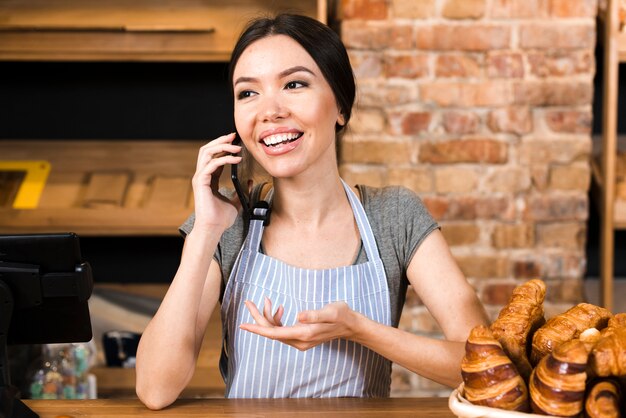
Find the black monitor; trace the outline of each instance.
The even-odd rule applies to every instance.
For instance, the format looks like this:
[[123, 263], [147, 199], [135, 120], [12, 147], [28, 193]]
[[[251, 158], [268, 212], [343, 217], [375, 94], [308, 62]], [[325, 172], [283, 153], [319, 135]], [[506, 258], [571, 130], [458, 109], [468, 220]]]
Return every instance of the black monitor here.
[[0, 417], [36, 417], [37, 415], [17, 399], [17, 390], [11, 386], [8, 364], [7, 344], [31, 344], [77, 342], [89, 341], [92, 337], [91, 323], [88, 306], [88, 300], [92, 292], [93, 284], [91, 269], [88, 263], [82, 261], [78, 236], [72, 233], [56, 234], [0, 235]]

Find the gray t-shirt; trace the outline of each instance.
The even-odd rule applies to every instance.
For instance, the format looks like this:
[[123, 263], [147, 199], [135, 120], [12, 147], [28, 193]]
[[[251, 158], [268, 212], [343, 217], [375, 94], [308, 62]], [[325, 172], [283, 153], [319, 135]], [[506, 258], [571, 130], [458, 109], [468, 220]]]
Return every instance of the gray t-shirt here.
[[[408, 284], [406, 273], [409, 264], [420, 243], [438, 226], [418, 196], [413, 192], [403, 187], [395, 186], [380, 188], [359, 185], [358, 188], [363, 206], [371, 226], [386, 273], [390, 296], [392, 324], [397, 327], [404, 303]], [[214, 255], [221, 268], [223, 280], [222, 295], [237, 256], [243, 244], [248, 229], [240, 215], [231, 227], [225, 231], [221, 238]], [[195, 217], [193, 213], [178, 229], [185, 236], [192, 230]], [[367, 261], [367, 257], [362, 246], [354, 263], [362, 263]]]

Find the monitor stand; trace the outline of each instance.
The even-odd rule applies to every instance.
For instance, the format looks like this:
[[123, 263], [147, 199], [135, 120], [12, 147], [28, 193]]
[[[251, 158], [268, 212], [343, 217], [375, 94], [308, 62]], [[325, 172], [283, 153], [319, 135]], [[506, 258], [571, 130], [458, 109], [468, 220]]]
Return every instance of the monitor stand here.
[[13, 298], [11, 290], [4, 282], [0, 280], [0, 417], [5, 418], [38, 418], [40, 417], [18, 398], [19, 391], [11, 385], [8, 360], [7, 343], [7, 337], [13, 311]]

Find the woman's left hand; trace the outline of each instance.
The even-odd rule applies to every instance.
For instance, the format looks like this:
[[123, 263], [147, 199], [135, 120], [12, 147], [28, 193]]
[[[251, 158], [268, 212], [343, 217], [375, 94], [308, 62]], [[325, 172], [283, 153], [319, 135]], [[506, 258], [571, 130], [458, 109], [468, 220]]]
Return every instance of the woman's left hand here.
[[262, 314], [253, 302], [247, 300], [245, 304], [257, 324], [248, 323], [240, 325], [241, 329], [272, 339], [277, 340], [294, 347], [301, 351], [307, 350], [322, 343], [339, 338], [350, 339], [354, 335], [356, 323], [361, 315], [352, 310], [346, 302], [336, 302], [328, 304], [319, 310], [303, 311], [298, 314], [298, 322], [292, 326], [283, 326], [281, 322], [282, 315], [284, 311], [281, 305], [273, 316], [272, 314], [272, 305], [270, 299], [266, 298]]

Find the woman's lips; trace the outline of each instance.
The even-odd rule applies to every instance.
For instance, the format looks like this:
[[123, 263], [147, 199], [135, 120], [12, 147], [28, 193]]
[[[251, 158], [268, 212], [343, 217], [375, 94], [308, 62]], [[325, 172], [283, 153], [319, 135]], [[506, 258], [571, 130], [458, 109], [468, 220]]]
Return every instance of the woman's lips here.
[[277, 146], [286, 143], [291, 142], [299, 138], [302, 134], [302, 132], [288, 132], [284, 133], [279, 133], [267, 136], [262, 139], [262, 142], [267, 146]]
[[[296, 134], [280, 134], [269, 136], [274, 138], [271, 138], [266, 142], [267, 137], [262, 140], [263, 145], [262, 148], [266, 154], [272, 156], [276, 156], [284, 154], [289, 152], [298, 147], [298, 146], [302, 141], [304, 136], [302, 132]], [[276, 141], [276, 144], [266, 145], [267, 143], [271, 143], [272, 141]]]

